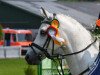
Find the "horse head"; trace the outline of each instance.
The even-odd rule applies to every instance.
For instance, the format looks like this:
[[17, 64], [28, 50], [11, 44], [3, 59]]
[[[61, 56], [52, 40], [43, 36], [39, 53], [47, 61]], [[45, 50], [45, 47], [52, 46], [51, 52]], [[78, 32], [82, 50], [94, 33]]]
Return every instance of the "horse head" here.
[[[55, 12], [54, 14], [50, 13], [42, 8], [41, 9], [41, 13], [45, 19], [41, 22], [41, 27], [39, 29], [36, 39], [34, 40], [34, 44], [38, 45], [40, 48], [32, 47], [33, 43], [31, 46], [30, 50], [28, 50], [28, 51], [25, 58], [29, 64], [39, 64], [43, 58], [44, 59], [46, 57], [43, 51], [39, 50], [41, 47], [42, 49], [45, 48], [45, 50], [48, 42], [48, 46], [47, 50], [48, 54], [52, 55], [50, 54], [52, 54], [51, 49], [52, 51], [52, 43], [54, 42], [55, 45], [54, 50], [60, 49], [58, 48], [62, 46], [61, 45], [62, 43], [66, 44], [64, 43], [66, 42], [58, 42], [63, 40], [64, 39], [59, 37], [62, 35], [59, 35], [60, 28], [59, 30], [60, 26], [59, 27], [60, 24], [58, 20], [57, 20]], [[51, 35], [54, 34], [54, 36]], [[55, 32], [52, 32], [53, 31]]]

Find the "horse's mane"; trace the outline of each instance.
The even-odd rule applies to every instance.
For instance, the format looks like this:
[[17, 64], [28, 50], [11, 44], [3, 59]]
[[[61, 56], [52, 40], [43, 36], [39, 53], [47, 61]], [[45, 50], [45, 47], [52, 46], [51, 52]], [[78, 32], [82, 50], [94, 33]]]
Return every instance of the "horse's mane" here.
[[[77, 31], [84, 32], [86, 34], [87, 32], [87, 35], [91, 36], [90, 32], [84, 27], [82, 27], [84, 26], [75, 19], [68, 15], [61, 14], [57, 14], [57, 19], [59, 20], [61, 28], [66, 29], [66, 27], [69, 31], [70, 33], [70, 31], [78, 33], [77, 32]], [[73, 30], [70, 30], [71, 29]]]
[[77, 26], [82, 28], [85, 29], [82, 25], [81, 23], [80, 23], [75, 19], [68, 15], [60, 14], [59, 15], [58, 13], [57, 18], [61, 23], [66, 23], [61, 25], [67, 25], [68, 27], [68, 22], [70, 22], [70, 24], [69, 25], [73, 27], [73, 26], [76, 27], [77, 27]]

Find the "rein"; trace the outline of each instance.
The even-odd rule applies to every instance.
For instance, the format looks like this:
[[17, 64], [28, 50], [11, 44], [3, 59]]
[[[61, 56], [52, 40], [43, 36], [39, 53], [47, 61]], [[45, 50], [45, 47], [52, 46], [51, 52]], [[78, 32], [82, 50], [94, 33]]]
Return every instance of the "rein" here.
[[[67, 54], [63, 55], [64, 54], [58, 54], [56, 55], [52, 53], [54, 55], [49, 56], [52, 57], [62, 56], [63, 57], [68, 56], [75, 55], [85, 51], [86, 50], [94, 44], [97, 40], [97, 38], [95, 38], [95, 40], [85, 48], [77, 52]], [[48, 37], [43, 47], [40, 46], [34, 43], [33, 42], [30, 46], [29, 44], [30, 47], [34, 46], [35, 47], [41, 51], [45, 54], [46, 53], [48, 53], [47, 50], [48, 47], [51, 39], [48, 39]], [[35, 53], [37, 52], [33, 50]], [[46, 49], [45, 47], [46, 45]], [[54, 44], [53, 45], [54, 47]], [[49, 53], [49, 55], [50, 55], [50, 54]]]
[[[54, 41], [52, 40], [53, 41], [52, 44], [52, 55], [49, 54], [47, 50], [50, 42], [51, 40], [50, 36], [49, 38], [48, 36], [42, 48], [41, 46], [40, 46], [34, 43], [33, 43], [29, 45], [32, 49], [35, 54], [37, 55], [40, 60], [41, 60], [41, 56], [43, 55], [37, 53], [34, 49], [33, 47], [37, 48], [38, 49], [44, 53], [46, 57], [54, 61], [56, 65], [56, 63], [57, 63], [54, 58], [58, 58], [57, 59], [59, 62], [61, 69], [62, 75], [64, 75], [64, 71], [62, 67], [62, 59], [64, 59], [64, 57], [69, 56], [75, 55], [81, 53], [85, 51], [94, 44], [97, 40], [97, 38], [94, 38], [96, 39], [85, 48], [77, 52], [66, 54], [62, 55], [64, 54], [54, 54]], [[89, 68], [88, 68], [81, 73], [78, 75], [82, 75], [88, 71], [89, 71]], [[57, 67], [57, 69], [59, 74], [60, 75], [61, 75], [60, 71], [58, 69]]]
[[69, 56], [78, 54], [86, 50], [94, 44], [97, 40], [97, 38], [95, 38], [95, 40], [85, 48], [77, 52], [66, 54], [61, 56]]

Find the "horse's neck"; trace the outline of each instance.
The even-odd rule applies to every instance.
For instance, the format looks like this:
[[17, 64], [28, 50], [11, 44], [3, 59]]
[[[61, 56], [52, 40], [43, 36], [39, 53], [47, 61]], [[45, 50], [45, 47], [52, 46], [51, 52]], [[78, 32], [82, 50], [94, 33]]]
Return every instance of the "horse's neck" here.
[[[68, 53], [76, 52], [81, 50], [85, 48], [94, 41], [92, 37], [88, 31], [80, 25], [69, 26], [69, 28], [67, 25], [62, 27], [65, 33], [66, 33], [68, 38], [67, 39], [69, 43], [68, 43], [70, 47], [68, 48], [70, 48]], [[67, 61], [73, 75], [77, 75], [83, 71], [91, 65], [97, 56], [98, 53], [98, 46], [95, 44], [97, 47], [97, 48], [95, 47], [94, 46], [94, 45], [89, 48], [85, 51], [79, 54], [70, 56], [65, 58], [68, 60]]]

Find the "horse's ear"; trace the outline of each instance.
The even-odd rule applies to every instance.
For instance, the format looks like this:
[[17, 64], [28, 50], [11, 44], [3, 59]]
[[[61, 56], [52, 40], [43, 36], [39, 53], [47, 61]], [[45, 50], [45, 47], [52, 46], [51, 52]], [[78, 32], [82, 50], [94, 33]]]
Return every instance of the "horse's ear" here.
[[50, 17], [50, 13], [48, 11], [41, 7], [40, 12], [41, 10], [41, 14], [43, 15], [43, 17], [49, 18]]
[[99, 14], [98, 19], [100, 19], [100, 11]]

